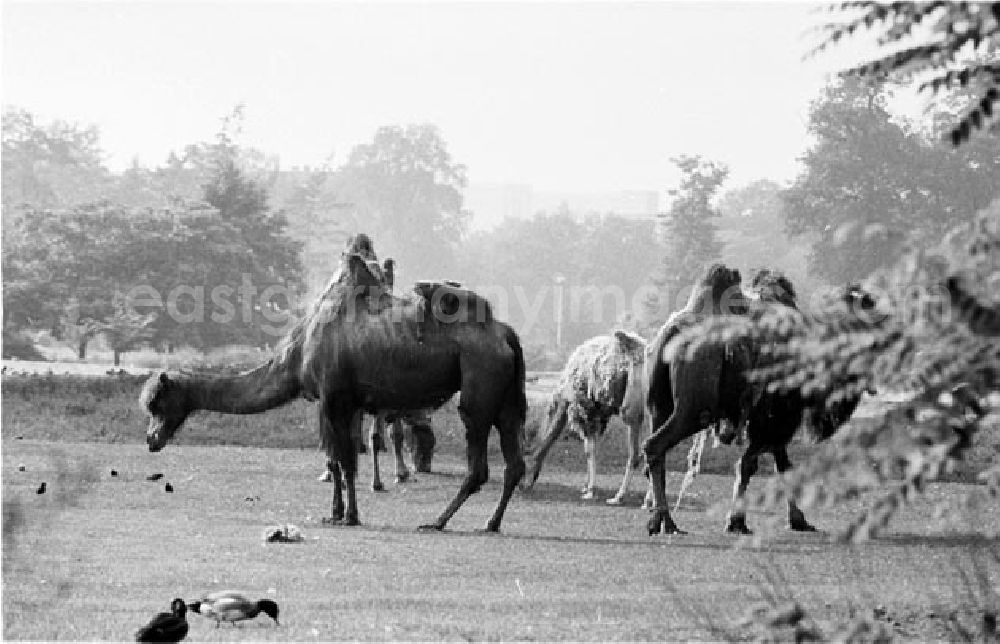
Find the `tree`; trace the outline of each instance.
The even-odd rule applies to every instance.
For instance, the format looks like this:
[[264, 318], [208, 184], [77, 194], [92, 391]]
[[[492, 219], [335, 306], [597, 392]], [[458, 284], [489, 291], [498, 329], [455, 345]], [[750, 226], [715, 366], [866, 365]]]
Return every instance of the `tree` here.
[[122, 353], [128, 351], [145, 342], [152, 340], [156, 334], [152, 326], [159, 314], [155, 312], [146, 314], [140, 314], [130, 307], [125, 294], [116, 292], [113, 305], [114, 310], [99, 327], [99, 331], [105, 338], [113, 353], [113, 362], [115, 366], [119, 366]]
[[657, 274], [652, 279], [661, 292], [648, 303], [644, 314], [650, 323], [659, 324], [672, 309], [680, 292], [694, 284], [708, 265], [720, 256], [723, 246], [717, 238], [717, 229], [712, 220], [719, 217], [720, 213], [711, 202], [717, 191], [728, 175], [728, 168], [721, 164], [705, 160], [698, 156], [683, 155], [672, 160], [682, 174], [679, 188], [668, 193], [675, 198], [668, 212], [659, 215], [659, 228], [666, 250]]
[[335, 172], [324, 165], [317, 169], [283, 171], [271, 194], [272, 199], [287, 216], [289, 223], [289, 233], [303, 243], [302, 257], [308, 293], [316, 293], [323, 287], [337, 268], [345, 241], [358, 227], [350, 213], [353, 204], [342, 199], [338, 191]]
[[147, 258], [136, 252], [136, 245], [144, 233], [133, 212], [108, 203], [79, 205], [69, 210], [29, 209], [20, 214], [4, 231], [4, 293], [5, 327], [47, 329], [74, 347], [82, 360], [85, 356], [87, 343], [101, 331], [101, 325], [114, 311], [115, 293], [131, 287]]
[[[983, 3], [907, 2], [884, 3], [871, 1], [851, 1], [829, 6], [831, 10], [847, 13], [848, 18], [822, 25], [823, 39], [810, 54], [815, 54], [863, 29], [877, 32], [877, 42], [883, 53], [873, 59], [843, 71], [842, 75], [907, 78], [924, 76], [920, 90], [959, 87], [974, 87], [975, 97], [964, 116], [949, 129], [949, 139], [957, 146], [993, 119], [994, 104], [1000, 101], [1000, 60], [996, 56], [1000, 42], [1000, 2]], [[986, 61], [963, 58], [970, 44], [975, 51], [988, 53]]]
[[[225, 253], [231, 256], [231, 262], [213, 265], [209, 274], [204, 274], [205, 286], [227, 285], [234, 289], [249, 281], [257, 292], [280, 286], [285, 293], [302, 293], [301, 243], [287, 236], [288, 221], [283, 213], [270, 211], [266, 190], [242, 171], [232, 157], [223, 157], [218, 160], [210, 181], [204, 185], [203, 201], [216, 210], [220, 222], [235, 233], [235, 238], [224, 242]], [[273, 322], [271, 313], [260, 307], [280, 307], [280, 303], [269, 301], [252, 303], [245, 292], [242, 296], [243, 311], [251, 314], [240, 319], [238, 324], [212, 325], [204, 329], [216, 338], [212, 342], [220, 340], [222, 334], [230, 335], [235, 328], [243, 328], [242, 338], [258, 345], [274, 342], [277, 338], [265, 338], [264, 327]], [[291, 314], [290, 308], [295, 302], [285, 301], [285, 314]]]
[[39, 208], [67, 207], [103, 198], [110, 182], [109, 173], [102, 163], [98, 129], [93, 126], [86, 127], [61, 121], [55, 121], [46, 125], [39, 125], [32, 114], [23, 109], [9, 108], [4, 110], [2, 117], [2, 200], [5, 217], [13, 216], [13, 208], [24, 206]]
[[802, 158], [804, 170], [783, 196], [786, 230], [793, 235], [810, 235], [816, 237], [808, 260], [811, 275], [834, 284], [859, 280], [879, 268], [891, 265], [909, 244], [925, 245], [941, 238], [947, 230], [971, 218], [1000, 192], [1000, 148], [986, 139], [956, 150], [940, 143], [931, 130], [929, 136], [913, 125], [895, 119], [887, 108], [888, 86], [849, 76], [827, 87], [811, 105], [808, 124], [813, 143]]
[[[497, 314], [518, 328], [527, 351], [540, 356], [535, 365], [540, 368], [559, 368], [569, 350], [588, 338], [609, 331], [631, 311], [635, 299], [662, 255], [662, 249], [655, 240], [654, 221], [632, 219], [611, 214], [581, 220], [566, 207], [552, 213], [538, 213], [530, 219], [508, 219], [493, 230], [474, 233], [465, 240], [457, 254], [458, 275], [462, 275], [465, 284], [485, 294], [498, 309]], [[556, 300], [562, 303], [561, 347], [556, 347]]]
[[800, 297], [805, 297], [816, 287], [815, 280], [808, 277], [808, 246], [802, 241], [813, 242], [812, 235], [796, 238], [789, 236], [785, 230], [785, 206], [782, 197], [782, 186], [770, 180], [764, 179], [728, 190], [720, 197], [718, 206], [721, 216], [718, 222], [719, 238], [725, 245], [719, 259], [728, 265], [738, 267], [747, 275], [760, 268], [771, 268], [779, 270], [792, 280]]
[[810, 273], [833, 284], [860, 279], [899, 256], [907, 231], [912, 230], [915, 220], [927, 218], [920, 213], [929, 207], [921, 188], [917, 161], [921, 143], [918, 135], [893, 120], [886, 106], [886, 94], [882, 86], [856, 79], [845, 79], [826, 88], [810, 108], [808, 129], [815, 142], [801, 159], [805, 170], [783, 195], [787, 229], [793, 235], [812, 233], [819, 236], [809, 256]]
[[454, 162], [438, 129], [431, 125], [410, 125], [405, 127], [389, 126], [378, 128], [372, 143], [359, 145], [353, 149], [347, 162], [338, 174], [338, 194], [354, 204], [355, 220], [378, 240], [381, 253], [394, 255], [403, 274], [414, 276], [439, 275], [452, 268], [455, 248], [466, 228], [469, 214], [463, 207], [463, 191], [467, 183], [465, 166]]

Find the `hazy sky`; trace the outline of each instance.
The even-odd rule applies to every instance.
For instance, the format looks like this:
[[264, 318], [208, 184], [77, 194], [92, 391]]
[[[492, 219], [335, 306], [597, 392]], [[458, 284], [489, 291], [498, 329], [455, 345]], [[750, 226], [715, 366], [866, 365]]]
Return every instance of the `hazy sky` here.
[[145, 165], [161, 164], [169, 151], [212, 136], [234, 104], [245, 103], [244, 143], [280, 156], [282, 166], [320, 163], [332, 154], [336, 165], [344, 161], [352, 145], [369, 140], [379, 125], [428, 121], [439, 125], [455, 159], [467, 165], [471, 182], [519, 182], [545, 190], [665, 189], [674, 179], [669, 157], [694, 152], [730, 164], [734, 184], [762, 177], [791, 179], [804, 146], [807, 108], [840, 55], [802, 62], [812, 41], [803, 32], [820, 17], [809, 3], [429, 3], [383, 4], [255, 2], [185, 3], [3, 2], [2, 103], [24, 107], [43, 119], [58, 118], [99, 126], [110, 166], [119, 169], [136, 156]]

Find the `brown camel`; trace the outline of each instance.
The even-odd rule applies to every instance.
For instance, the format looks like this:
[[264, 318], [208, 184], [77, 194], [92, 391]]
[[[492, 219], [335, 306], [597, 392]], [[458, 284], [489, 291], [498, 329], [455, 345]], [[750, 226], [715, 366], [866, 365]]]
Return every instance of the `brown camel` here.
[[[749, 405], [741, 393], [748, 388], [740, 381], [751, 362], [749, 348], [739, 343], [726, 344], [718, 343], [701, 345], [691, 359], [680, 359], [670, 354], [668, 343], [685, 328], [692, 326], [710, 316], [747, 313], [747, 304], [742, 294], [740, 271], [715, 263], [693, 290], [686, 306], [671, 316], [650, 343], [646, 366], [647, 406], [652, 433], [643, 445], [653, 491], [653, 515], [648, 524], [650, 535], [661, 531], [675, 533], [680, 532], [670, 516], [665, 493], [665, 454], [674, 445], [723, 419], [734, 427], [743, 427], [744, 411]], [[720, 392], [736, 392], [736, 395], [720, 395]]]
[[180, 378], [161, 373], [150, 378], [140, 397], [151, 418], [146, 440], [151, 452], [162, 449], [192, 410], [204, 409], [229, 413], [258, 413], [300, 397], [319, 401], [325, 414], [321, 430], [328, 456], [341, 467], [346, 488], [346, 509], [339, 486], [335, 486], [332, 520], [355, 526], [359, 521], [355, 485], [357, 457], [351, 427], [359, 409], [372, 414], [438, 407], [460, 391], [459, 411], [466, 427], [468, 473], [456, 496], [434, 523], [423, 527], [441, 530], [469, 496], [488, 480], [487, 443], [490, 427], [497, 426], [506, 467], [501, 498], [485, 529], [498, 532], [509, 498], [525, 471], [522, 450], [523, 425], [527, 406], [524, 389], [524, 361], [519, 339], [511, 327], [495, 319], [488, 303], [472, 292], [447, 285], [422, 283], [418, 287], [419, 297], [404, 301], [387, 294], [362, 257], [351, 255], [345, 268], [303, 320], [280, 342], [272, 359], [254, 370], [230, 378]]
[[[665, 417], [645, 445], [654, 489], [654, 515], [648, 523], [649, 534], [680, 532], [667, 511], [663, 481], [663, 455], [670, 447], [696, 432], [713, 419], [726, 418], [738, 428], [744, 428], [749, 443], [736, 467], [737, 478], [733, 493], [733, 506], [727, 522], [727, 531], [749, 534], [742, 503], [750, 479], [756, 471], [760, 454], [772, 453], [778, 474], [791, 469], [786, 447], [805, 420], [818, 440], [827, 439], [852, 415], [860, 400], [860, 393], [830, 404], [823, 393], [804, 396], [797, 390], [768, 391], [764, 384], [750, 379], [752, 370], [768, 367], [772, 358], [763, 350], [765, 341], [746, 327], [722, 340], [711, 340], [696, 345], [693, 350], [673, 345], [661, 357], [658, 373], [650, 379], [649, 407], [654, 419]], [[714, 315], [750, 313], [751, 319], [760, 320], [766, 315], [780, 316], [779, 328], [789, 329], [804, 323], [796, 305], [794, 287], [784, 276], [765, 270], [756, 274], [752, 285], [757, 297], [751, 304], [710, 308]], [[842, 298], [849, 314], [874, 308], [874, 299], [860, 288], [851, 285]], [[788, 502], [789, 525], [793, 530], [808, 531], [815, 530], [791, 498]], [[703, 285], [715, 284], [711, 291], [720, 293], [738, 284], [738, 273], [732, 272], [720, 282], [713, 282], [712, 272]], [[674, 336], [678, 330], [664, 327], [660, 335]]]
[[547, 420], [539, 436], [539, 444], [522, 488], [529, 492], [537, 480], [546, 455], [567, 426], [582, 437], [588, 464], [587, 480], [581, 492], [584, 500], [594, 499], [596, 479], [597, 443], [604, 434], [612, 416], [619, 415], [627, 427], [629, 453], [622, 482], [617, 494], [606, 501], [610, 505], [620, 505], [628, 492], [633, 471], [640, 462], [639, 442], [645, 420], [642, 375], [646, 342], [642, 337], [618, 329], [613, 334], [594, 337], [577, 347], [570, 356], [562, 372], [548, 408]]

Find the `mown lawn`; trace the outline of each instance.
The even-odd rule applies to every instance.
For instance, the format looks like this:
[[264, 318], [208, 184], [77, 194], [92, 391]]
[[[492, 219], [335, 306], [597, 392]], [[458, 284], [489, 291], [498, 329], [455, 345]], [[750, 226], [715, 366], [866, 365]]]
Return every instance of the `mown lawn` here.
[[[1000, 591], [998, 542], [979, 535], [1000, 534], [998, 504], [964, 510], [967, 485], [936, 483], [876, 541], [856, 547], [835, 543], [829, 537], [865, 507], [869, 499], [809, 516], [827, 534], [794, 534], [780, 530], [759, 546], [722, 533], [723, 517], [712, 508], [730, 497], [731, 476], [700, 476], [676, 517], [689, 536], [645, 537], [638, 479], [628, 508], [578, 500], [584, 460], [577, 440], [557, 444], [532, 495], [515, 494], [499, 536], [478, 535], [498, 498], [503, 465], [494, 438], [491, 442], [491, 482], [462, 508], [442, 535], [418, 533], [415, 526], [435, 518], [457, 490], [464, 470], [462, 431], [452, 406], [434, 416], [439, 443], [434, 472], [378, 495], [360, 488], [361, 528], [324, 527], [319, 518], [329, 513], [331, 486], [316, 481], [324, 460], [316, 448], [314, 408], [301, 402], [259, 416], [196, 415], [165, 451], [150, 455], [144, 444], [144, 417], [134, 404], [139, 380], [23, 382], [3, 380], [2, 469], [3, 491], [3, 632], [5, 639], [129, 640], [137, 628], [177, 596], [191, 600], [208, 591], [235, 587], [279, 602], [282, 625], [276, 629], [265, 617], [239, 628], [219, 628], [192, 614], [190, 640], [433, 640], [532, 639], [625, 640], [750, 639], [757, 632], [738, 623], [748, 610], [769, 595], [795, 599], [825, 627], [878, 610], [879, 619], [903, 639], [954, 638], [948, 624], [953, 611], [967, 625]], [[617, 489], [624, 446], [621, 431], [604, 441], [600, 472], [601, 500]], [[285, 521], [301, 526], [308, 538], [301, 544], [263, 544], [265, 527]], [[707, 471], [728, 472], [737, 452], [731, 448], [707, 451]], [[677, 492], [684, 446], [673, 456], [668, 491]], [[783, 512], [750, 514], [751, 525], [761, 529]], [[371, 476], [366, 456], [362, 458], [361, 482]], [[156, 471], [166, 475], [158, 482], [145, 480]], [[939, 515], [942, 503], [956, 511]], [[48, 491], [35, 494], [43, 480]]]
[[[495, 639], [674, 640], [753, 636], [736, 622], [769, 590], [796, 597], [819, 621], [837, 621], [882, 605], [898, 634], [907, 638], [943, 637], [948, 611], [971, 609], [982, 599], [970, 571], [983, 565], [995, 584], [999, 574], [997, 561], [973, 557], [997, 544], [970, 535], [971, 524], [955, 525], [933, 517], [930, 502], [959, 497], [963, 485], [938, 483], [879, 540], [856, 548], [829, 542], [828, 536], [778, 533], [765, 547], [734, 549], [735, 539], [720, 532], [722, 519], [706, 512], [709, 505], [728, 496], [728, 477], [704, 476], [676, 518], [691, 535], [649, 539], [642, 533], [646, 513], [635, 507], [616, 508], [577, 500], [578, 472], [553, 467], [532, 496], [515, 495], [500, 536], [477, 535], [499, 495], [500, 460], [493, 458], [493, 481], [458, 513], [445, 534], [419, 534], [414, 527], [436, 516], [457, 488], [463, 466], [455, 456], [441, 455], [438, 471], [379, 495], [364, 490], [360, 498], [363, 527], [324, 528], [318, 518], [328, 512], [330, 485], [314, 481], [321, 459], [313, 451], [212, 446], [171, 446], [158, 455], [137, 444], [68, 443], [7, 439], [3, 440], [4, 542], [3, 577], [4, 638], [9, 639], [129, 639], [135, 629], [177, 595], [188, 600], [213, 589], [238, 588], [279, 601], [283, 624], [276, 629], [264, 619], [241, 627], [219, 629], [192, 615], [192, 640]], [[306, 531], [305, 543], [264, 545], [261, 536], [266, 525], [291, 521]], [[865, 500], [852, 506], [811, 516], [826, 529], [840, 528]], [[995, 506], [979, 513], [975, 528], [998, 530]], [[604, 474], [601, 483], [610, 490], [617, 476]], [[164, 479], [150, 483], [145, 476], [163, 471]], [[768, 517], [752, 514], [751, 521], [760, 527]], [[42, 480], [48, 482], [46, 494], [34, 493]], [[676, 490], [678, 474], [668, 482]]]

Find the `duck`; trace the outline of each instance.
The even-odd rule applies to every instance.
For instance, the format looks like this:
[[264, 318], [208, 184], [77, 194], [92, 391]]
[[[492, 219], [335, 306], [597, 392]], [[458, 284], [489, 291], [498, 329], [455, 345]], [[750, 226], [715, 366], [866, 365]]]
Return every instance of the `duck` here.
[[225, 590], [207, 594], [197, 601], [191, 603], [190, 607], [192, 611], [209, 618], [215, 619], [217, 628], [223, 620], [232, 623], [238, 621], [252, 619], [261, 613], [268, 615], [279, 625], [278, 617], [279, 611], [278, 605], [270, 599], [250, 600], [242, 593], [230, 590]]
[[185, 638], [189, 628], [185, 617], [187, 606], [181, 598], [174, 598], [171, 603], [171, 612], [162, 612], [156, 615], [148, 624], [137, 631], [135, 636], [136, 642], [178, 642]]

